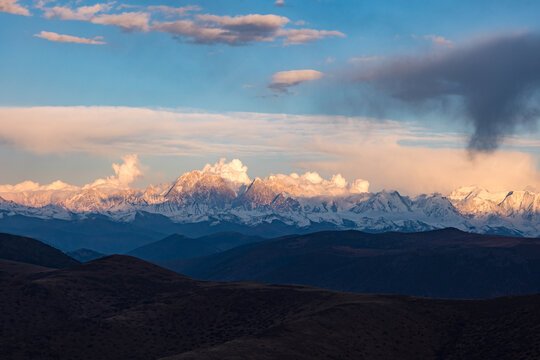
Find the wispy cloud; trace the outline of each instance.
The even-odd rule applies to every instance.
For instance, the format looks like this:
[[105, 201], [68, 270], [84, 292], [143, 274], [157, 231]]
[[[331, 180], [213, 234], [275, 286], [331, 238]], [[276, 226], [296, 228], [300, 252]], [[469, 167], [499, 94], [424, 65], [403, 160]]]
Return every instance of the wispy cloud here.
[[451, 47], [454, 45], [453, 41], [447, 39], [441, 36], [431, 35], [433, 34], [429, 35], [425, 35], [424, 38], [425, 39], [430, 41], [435, 44], [439, 45], [443, 45]]
[[345, 34], [339, 31], [332, 31], [309, 29], [287, 29], [279, 31], [279, 36], [285, 36], [284, 45], [294, 45], [303, 44], [314, 41], [319, 40], [330, 37], [345, 37]]
[[320, 79], [323, 75], [323, 73], [318, 71], [309, 69], [299, 70], [284, 71], [276, 73], [272, 76], [272, 82], [267, 86], [271, 89], [280, 92], [288, 92], [288, 89], [301, 83]]
[[4, 12], [19, 15], [30, 16], [30, 13], [28, 9], [20, 4], [18, 0], [0, 0], [0, 12]]
[[50, 41], [59, 42], [72, 43], [85, 44], [102, 45], [107, 43], [103, 41], [103, 37], [98, 36], [93, 38], [87, 38], [68, 35], [57, 34], [53, 32], [42, 31], [39, 33], [34, 35], [34, 36], [45, 39]]
[[133, 31], [137, 30], [142, 31], [149, 31], [150, 29], [149, 25], [150, 17], [149, 13], [141, 12], [126, 12], [118, 14], [104, 14], [96, 16], [91, 19], [91, 22], [96, 24], [111, 25], [117, 26], [127, 31]]
[[112, 5], [108, 3], [100, 3], [90, 6], [84, 6], [73, 9], [66, 6], [42, 7], [41, 8], [45, 11], [44, 16], [49, 19], [56, 18], [62, 20], [71, 20], [90, 21], [99, 13], [109, 11], [112, 7]]
[[355, 57], [348, 59], [348, 62], [351, 63], [360, 63], [371, 62], [376, 60], [379, 58], [376, 56], [364, 56], [360, 57]]
[[168, 17], [182, 17], [187, 15], [188, 13], [193, 12], [201, 11], [203, 9], [200, 7], [195, 5], [191, 5], [182, 7], [175, 7], [160, 5], [153, 5], [145, 8], [150, 11], [163, 13]]

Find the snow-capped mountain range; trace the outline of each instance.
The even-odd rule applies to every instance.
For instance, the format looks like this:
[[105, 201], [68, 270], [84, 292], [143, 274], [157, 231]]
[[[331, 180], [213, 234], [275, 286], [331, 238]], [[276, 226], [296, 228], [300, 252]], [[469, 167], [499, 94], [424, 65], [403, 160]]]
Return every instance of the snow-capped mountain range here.
[[462, 187], [445, 196], [440, 194], [425, 194], [412, 197], [400, 195], [397, 191], [368, 192], [369, 183], [363, 180], [357, 180], [350, 184], [340, 175], [336, 175], [330, 180], [325, 180], [316, 173], [277, 175], [251, 180], [245, 175], [245, 169], [240, 162], [236, 167], [242, 171], [233, 174], [211, 168], [184, 173], [174, 183], [148, 187], [144, 190], [103, 186], [112, 180], [118, 182], [116, 178], [108, 178], [94, 186], [74, 187], [59, 181], [46, 186], [39, 186], [30, 182], [8, 187], [0, 187], [0, 217], [19, 215], [49, 219], [75, 220], [94, 214], [104, 215], [116, 221], [127, 222], [133, 221], [137, 212], [143, 212], [163, 215], [178, 223], [208, 222], [212, 224], [226, 222], [252, 226], [278, 221], [299, 228], [304, 228], [316, 224], [332, 224], [341, 229], [356, 229], [372, 231], [419, 231], [450, 227], [474, 232], [508, 234], [540, 238], [540, 194], [529, 191], [511, 191], [499, 193], [492, 193], [477, 187]]

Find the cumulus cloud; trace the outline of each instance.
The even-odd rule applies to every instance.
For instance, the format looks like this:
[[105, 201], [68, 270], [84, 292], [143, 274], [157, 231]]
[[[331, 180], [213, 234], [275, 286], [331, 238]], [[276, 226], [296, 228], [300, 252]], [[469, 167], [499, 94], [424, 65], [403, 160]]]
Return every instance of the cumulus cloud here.
[[85, 185], [82, 189], [90, 189], [94, 188], [105, 189], [121, 189], [128, 188], [131, 184], [139, 179], [144, 175], [141, 169], [138, 157], [136, 154], [122, 156], [123, 163], [119, 164], [113, 163], [112, 165], [115, 175], [100, 179], [95, 180], [93, 183]]
[[86, 38], [68, 35], [57, 34], [53, 32], [42, 31], [38, 34], [33, 35], [50, 41], [59, 42], [77, 43], [81, 44], [85, 44], [102, 45], [107, 43], [102, 41], [103, 37]]
[[252, 182], [247, 174], [248, 167], [244, 165], [239, 159], [234, 159], [230, 162], [226, 162], [226, 158], [221, 158], [219, 161], [212, 165], [207, 163], [202, 170], [203, 173], [216, 174], [221, 176], [225, 181], [237, 188], [242, 185], [248, 185]]
[[285, 6], [285, 1], [283, 0], [276, 0], [274, 3], [274, 5], [278, 7], [282, 7]]
[[267, 86], [271, 89], [280, 92], [286, 93], [290, 87], [295, 86], [299, 84], [304, 82], [311, 81], [319, 79], [323, 76], [323, 73], [315, 70], [306, 69], [304, 70], [298, 70], [284, 71], [276, 73], [272, 76], [272, 82]]
[[[459, 114], [446, 117], [448, 121], [463, 120], [468, 121], [474, 129], [469, 141], [469, 150], [491, 152], [500, 145], [504, 138], [512, 134], [518, 127], [527, 127], [532, 131], [540, 118], [540, 35], [532, 33], [522, 33], [495, 37], [475, 41], [470, 44], [418, 57], [397, 57], [356, 74], [356, 81], [371, 84], [401, 103], [417, 108], [427, 105], [438, 105], [448, 113], [446, 106], [452, 106]], [[355, 104], [363, 103], [360, 98]], [[387, 106], [393, 105], [389, 101]]]
[[350, 185], [345, 178], [339, 173], [332, 176], [330, 180], [326, 180], [317, 172], [309, 171], [301, 175], [292, 172], [290, 175], [280, 174], [274, 174], [263, 180], [268, 182], [272, 182], [276, 180], [286, 186], [285, 191], [297, 196], [305, 197], [326, 196], [342, 196], [359, 193], [368, 192], [369, 188], [369, 183], [367, 180], [359, 179], [354, 180]]
[[[150, 158], [166, 156], [187, 159], [201, 156], [258, 159], [262, 156], [272, 165], [325, 174], [342, 174], [345, 179], [368, 179], [370, 190], [395, 189], [408, 193], [440, 191], [446, 193], [460, 186], [473, 184], [497, 191], [524, 189], [528, 186], [539, 187], [540, 173], [538, 169], [540, 141], [533, 133], [508, 138], [504, 149], [492, 154], [480, 155], [472, 163], [463, 149], [467, 140], [464, 133], [441, 133], [412, 124], [354, 117], [251, 113], [225, 113], [221, 114], [175, 110], [115, 107], [50, 107], [12, 108], [0, 107], [0, 143], [4, 146], [40, 154], [56, 154], [87, 153], [102, 156], [118, 156], [129, 153], [137, 153]], [[216, 172], [228, 166], [234, 176], [243, 177], [244, 165], [233, 166], [225, 161], [222, 167], [219, 163], [209, 166]], [[368, 184], [351, 181], [348, 186], [360, 193]]]
[[0, 0], [0, 12], [4, 12], [19, 15], [30, 16], [30, 14], [29, 10], [25, 7], [19, 4], [18, 0]]

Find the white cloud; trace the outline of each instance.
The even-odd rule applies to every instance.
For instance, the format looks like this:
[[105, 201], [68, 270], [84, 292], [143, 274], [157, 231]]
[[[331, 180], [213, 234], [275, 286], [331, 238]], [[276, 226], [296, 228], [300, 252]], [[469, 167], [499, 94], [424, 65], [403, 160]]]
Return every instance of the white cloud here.
[[227, 163], [226, 158], [222, 158], [213, 165], [206, 164], [202, 170], [203, 173], [215, 174], [219, 175], [227, 182], [233, 186], [233, 188], [238, 189], [242, 185], [248, 185], [252, 182], [247, 174], [248, 167], [244, 165], [239, 159], [234, 159]]
[[87, 44], [102, 45], [107, 43], [102, 41], [103, 37], [86, 38], [67, 35], [58, 34], [53, 32], [42, 31], [38, 34], [33, 35], [50, 41], [59, 42], [77, 43], [82, 44]]
[[0, 12], [4, 12], [19, 15], [30, 16], [30, 13], [28, 9], [18, 3], [18, 0], [0, 0]]
[[299, 84], [304, 82], [311, 81], [319, 79], [323, 76], [323, 73], [315, 70], [306, 69], [304, 70], [298, 70], [284, 71], [276, 73], [272, 76], [272, 82], [267, 86], [276, 91], [283, 92], [287, 92], [289, 87], [295, 86]]
[[275, 6], [281, 7], [285, 6], [285, 1], [283, 0], [276, 0], [274, 3]]

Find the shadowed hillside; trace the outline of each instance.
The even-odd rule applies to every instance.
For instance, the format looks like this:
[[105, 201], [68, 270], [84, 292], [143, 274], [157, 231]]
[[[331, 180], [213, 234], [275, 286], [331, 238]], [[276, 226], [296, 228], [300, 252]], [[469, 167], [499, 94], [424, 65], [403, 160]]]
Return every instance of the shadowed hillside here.
[[285, 237], [247, 245], [202, 258], [162, 263], [166, 267], [196, 278], [217, 281], [234, 281], [245, 280], [275, 283], [301, 284], [343, 291], [366, 293], [387, 293], [446, 298], [479, 298], [536, 293], [540, 292], [540, 239], [517, 238], [466, 233], [455, 229], [448, 229], [416, 233], [394, 233], [370, 234], [356, 231], [324, 232]]
[[37, 240], [25, 237], [7, 234], [0, 234], [0, 259], [10, 260], [53, 268], [63, 268], [76, 265], [78, 262], [60, 251], [52, 247]]
[[1, 273], [11, 272], [10, 276], [0, 277], [3, 294], [0, 298], [0, 306], [5, 309], [0, 316], [1, 331], [0, 344], [3, 359], [153, 359], [167, 357], [174, 359], [395, 359], [487, 359], [534, 359], [540, 357], [540, 326], [539, 295], [476, 301], [435, 300], [401, 296], [350, 294], [297, 286], [274, 286], [251, 283], [217, 283], [197, 281], [134, 258], [125, 256], [110, 256], [68, 269], [43, 272], [40, 268], [18, 272], [18, 267], [0, 260]]

